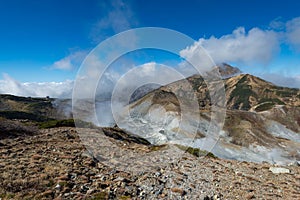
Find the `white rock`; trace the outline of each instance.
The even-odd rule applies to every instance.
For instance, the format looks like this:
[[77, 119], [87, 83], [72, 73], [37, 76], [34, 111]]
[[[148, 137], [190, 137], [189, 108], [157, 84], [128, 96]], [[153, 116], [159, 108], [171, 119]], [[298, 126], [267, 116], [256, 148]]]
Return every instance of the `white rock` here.
[[60, 190], [61, 189], [61, 185], [59, 184], [58, 183], [55, 187], [55, 189]]
[[276, 167], [270, 167], [269, 169], [272, 173], [276, 174], [285, 173], [290, 173], [290, 170], [286, 168]]
[[289, 164], [287, 165], [290, 166], [300, 166], [300, 161], [295, 161]]

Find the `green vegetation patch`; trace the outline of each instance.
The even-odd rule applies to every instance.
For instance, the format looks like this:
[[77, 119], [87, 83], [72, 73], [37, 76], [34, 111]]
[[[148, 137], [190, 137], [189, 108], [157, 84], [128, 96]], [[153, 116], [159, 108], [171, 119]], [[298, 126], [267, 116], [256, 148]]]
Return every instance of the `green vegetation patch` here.
[[76, 120], [76, 124], [74, 119], [68, 119], [58, 120], [52, 119], [47, 121], [41, 122], [38, 124], [39, 128], [47, 129], [47, 128], [64, 127], [74, 127], [76, 126], [80, 128], [97, 128], [94, 124], [90, 122], [86, 122], [81, 120]]
[[52, 107], [52, 103], [49, 101], [39, 101], [41, 102], [36, 102], [28, 104], [28, 110], [29, 110], [34, 113], [44, 111], [46, 109], [51, 109]]
[[15, 194], [11, 193], [2, 193], [1, 195], [0, 193], [0, 198], [3, 199], [13, 199], [15, 196]]
[[167, 145], [154, 145], [150, 147], [150, 151], [158, 151], [163, 149], [167, 147]]
[[113, 138], [117, 140], [132, 142], [134, 143], [146, 145], [151, 145], [151, 143], [145, 139], [143, 138], [128, 132], [118, 127], [103, 127], [101, 129], [106, 136]]
[[75, 123], [73, 119], [66, 119], [64, 120], [51, 120], [39, 123], [39, 128], [43, 128], [44, 129], [48, 128], [63, 127], [75, 127]]
[[263, 98], [259, 100], [259, 103], [264, 103], [271, 102], [275, 104], [281, 105], [285, 105], [285, 103], [279, 99], [277, 98]]
[[242, 104], [242, 107], [240, 107], [244, 110], [249, 110], [251, 107], [249, 100], [250, 96], [257, 97], [257, 94], [253, 92], [252, 87], [244, 83], [244, 79], [247, 77], [243, 77], [238, 83], [236, 86], [236, 87], [232, 92], [229, 101], [232, 101], [235, 97], [235, 103], [234, 107], [237, 108]]
[[255, 108], [255, 111], [260, 112], [272, 109], [275, 104], [274, 102], [267, 102], [265, 103], [264, 103], [260, 105]]
[[196, 78], [188, 79], [189, 83], [192, 85], [194, 91], [199, 91], [200, 86], [206, 85], [202, 77], [198, 77], [200, 78]]
[[205, 150], [202, 150], [198, 148], [189, 147], [177, 144], [175, 146], [184, 151], [191, 154], [192, 155], [196, 156], [197, 157], [201, 157], [205, 156], [206, 157], [217, 158], [217, 156], [216, 156], [212, 153]]
[[39, 122], [41, 122], [49, 120], [50, 119], [44, 116], [38, 115], [31, 113], [24, 112], [20, 111], [0, 111], [0, 117], [2, 117], [8, 119], [23, 119]]
[[102, 192], [100, 192], [92, 195], [94, 196], [93, 197], [89, 199], [94, 200], [104, 200], [108, 199], [109, 195], [108, 192], [104, 191]]
[[293, 89], [295, 88], [289, 89], [291, 88], [286, 88], [280, 87], [279, 90], [276, 91], [276, 95], [280, 96], [281, 97], [291, 97], [297, 95], [297, 93], [300, 91], [297, 89]]

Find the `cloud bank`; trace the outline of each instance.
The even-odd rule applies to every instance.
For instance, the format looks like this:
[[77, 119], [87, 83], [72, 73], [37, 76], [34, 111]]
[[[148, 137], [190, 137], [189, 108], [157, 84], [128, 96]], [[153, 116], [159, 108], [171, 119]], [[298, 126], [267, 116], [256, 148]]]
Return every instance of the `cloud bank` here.
[[[49, 96], [55, 98], [71, 98], [73, 90], [74, 82], [73, 80], [68, 80], [61, 82], [29, 82], [23, 83], [16, 80], [11, 77], [7, 74], [3, 74], [3, 80], [0, 79], [0, 94], [10, 94], [19, 96], [32, 97], [44, 97]], [[172, 82], [184, 78], [179, 76], [175, 73], [170, 73], [170, 70], [155, 62], [150, 62], [137, 67], [136, 70], [131, 70], [127, 77], [122, 79], [121, 84], [129, 88], [132, 88], [138, 86], [142, 86], [145, 81], [149, 79], [148, 77], [154, 77], [153, 82], [161, 83]], [[115, 86], [124, 74], [117, 73], [116, 71], [106, 71], [101, 78], [97, 86], [98, 76], [97, 71], [93, 70], [88, 72], [87, 72], [90, 76], [81, 78], [80, 82], [83, 86], [83, 90], [87, 89], [89, 91], [79, 91], [83, 98], [88, 98], [87, 94], [90, 94], [90, 88], [94, 88], [96, 84], [97, 89], [96, 95], [104, 99], [109, 99], [113, 91]], [[125, 96], [128, 95], [125, 90], [121, 96]], [[93, 65], [90, 69], [94, 69], [98, 66]]]
[[201, 38], [191, 46], [188, 47], [179, 53], [184, 57], [189, 57], [192, 55], [197, 54], [197, 47], [202, 46], [216, 63], [228, 62], [232, 62], [249, 65], [264, 63], [263, 64], [269, 63], [281, 51], [280, 46], [284, 44], [289, 46], [300, 53], [300, 16], [284, 23], [278, 19], [275, 20], [270, 23], [270, 28], [265, 30], [257, 27], [253, 28], [248, 31], [246, 31], [244, 27], [239, 27], [234, 30], [230, 34], [224, 35], [219, 38], [212, 36], [209, 39]]
[[202, 46], [217, 64], [224, 62], [237, 62], [246, 64], [259, 62], [266, 63], [270, 61], [276, 53], [278, 53], [280, 44], [279, 40], [279, 36], [276, 32], [267, 30], [262, 30], [258, 28], [254, 28], [246, 32], [245, 27], [240, 27], [236, 29], [230, 34], [226, 35], [219, 38], [212, 36], [209, 39], [201, 38], [192, 46], [185, 49], [180, 52], [181, 56], [185, 57], [189, 57], [192, 55], [197, 54], [197, 47]]
[[7, 74], [3, 74], [3, 80], [0, 80], [0, 94], [9, 94], [28, 97], [28, 96], [35, 97], [44, 97], [48, 96], [56, 98], [71, 98], [72, 91], [73, 85], [73, 81], [69, 80], [62, 82], [48, 82], [36, 83], [38, 82], [23, 83], [19, 82], [11, 77]]

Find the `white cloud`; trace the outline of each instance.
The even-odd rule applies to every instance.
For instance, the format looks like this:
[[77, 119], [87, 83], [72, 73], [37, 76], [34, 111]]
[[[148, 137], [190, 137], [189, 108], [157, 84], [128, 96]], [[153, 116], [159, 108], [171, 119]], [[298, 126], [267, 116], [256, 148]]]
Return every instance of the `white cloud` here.
[[211, 56], [215, 63], [228, 62], [234, 62], [246, 64], [253, 63], [265, 63], [270, 61], [274, 55], [278, 52], [279, 48], [279, 37], [277, 33], [273, 31], [267, 30], [262, 30], [258, 28], [253, 28], [247, 33], [243, 27], [239, 27], [230, 34], [217, 38], [213, 36], [208, 39], [200, 38], [193, 46], [186, 49], [181, 52], [181, 56], [182, 55], [186, 57], [190, 55], [195, 54], [198, 46], [202, 46], [208, 53]]
[[66, 70], [70, 70], [78, 68], [83, 60], [87, 54], [87, 52], [85, 51], [77, 51], [55, 62], [54, 63], [51, 68], [55, 69]]
[[132, 12], [130, 8], [127, 3], [125, 3], [121, 0], [116, 0], [112, 2], [113, 9], [108, 13], [108, 16], [107, 16], [101, 20], [100, 19], [99, 25], [104, 28], [108, 28], [111, 27], [116, 33], [130, 28], [130, 24], [129, 20], [132, 16]]
[[279, 31], [281, 31], [285, 29], [285, 24], [282, 20], [282, 17], [279, 17], [275, 18], [275, 19], [271, 21], [269, 25], [271, 29]]
[[51, 96], [49, 97], [62, 98], [71, 98], [72, 91], [73, 85], [73, 81], [69, 80], [62, 82], [43, 82], [39, 83], [37, 82], [23, 83], [19, 82], [11, 77], [7, 74], [4, 74], [3, 76], [4, 80], [0, 80], [0, 94], [10, 94], [20, 96], [42, 97]]
[[[258, 28], [253, 28], [247, 32], [242, 26], [236, 29], [230, 34], [224, 35], [219, 38], [212, 36], [209, 39], [201, 38], [191, 46], [184, 49], [180, 52], [180, 55], [185, 58], [189, 58], [194, 57], [195, 62], [201, 62], [201, 57], [194, 56], [198, 54], [203, 55], [205, 54], [199, 52], [202, 46], [217, 64], [224, 62], [231, 63], [243, 67], [244, 72], [257, 71], [252, 69], [248, 71], [246, 67], [258, 67], [262, 66], [266, 67], [270, 63], [276, 63], [276, 57], [280, 51], [281, 45], [290, 45], [292, 51], [300, 51], [300, 16], [291, 20], [283, 22], [281, 18], [274, 19], [270, 24], [268, 29], [266, 30]], [[257, 74], [261, 77], [277, 85], [298, 88], [300, 87], [300, 77], [296, 75], [291, 76], [278, 72], [269, 72], [271, 73]], [[186, 70], [184, 63], [180, 67], [184, 70]], [[297, 62], [296, 64], [294, 74], [297, 74]], [[288, 65], [289, 61], [287, 59], [286, 64]], [[285, 71], [285, 68], [281, 69]]]
[[286, 23], [286, 34], [287, 42], [298, 51], [300, 51], [300, 17], [298, 17], [291, 20]]
[[275, 84], [276, 85], [293, 88], [300, 88], [300, 75], [292, 76], [286, 76], [282, 74], [276, 73], [264, 73], [259, 76], [266, 80]]
[[113, 0], [109, 2], [111, 3], [104, 3], [102, 10], [102, 14], [104, 12], [107, 14], [97, 22], [92, 29], [91, 34], [92, 39], [97, 43], [107, 37], [107, 35], [118, 33], [129, 29], [132, 28], [133, 25], [137, 24], [137, 21], [132, 10], [129, 2], [126, 2], [126, 3], [122, 0]]
[[53, 68], [58, 69], [67, 70], [71, 70], [73, 67], [73, 65], [72, 65], [70, 57], [68, 57], [70, 56], [66, 57], [58, 61], [57, 61], [53, 64]]

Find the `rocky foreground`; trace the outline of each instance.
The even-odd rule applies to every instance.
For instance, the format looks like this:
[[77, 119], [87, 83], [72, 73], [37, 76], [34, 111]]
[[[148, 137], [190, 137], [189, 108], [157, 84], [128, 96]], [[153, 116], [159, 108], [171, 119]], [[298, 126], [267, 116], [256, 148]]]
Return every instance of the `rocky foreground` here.
[[[281, 168], [265, 163], [260, 164], [219, 159], [208, 156], [199, 158], [188, 153], [181, 153], [175, 158], [177, 150], [173, 146], [154, 147], [131, 139], [113, 138], [108, 134], [96, 129], [85, 129], [80, 131], [95, 133], [98, 137], [99, 146], [109, 144], [114, 152], [102, 151], [107, 154], [103, 157], [88, 152], [82, 143], [75, 128], [62, 127], [41, 130], [29, 135], [19, 135], [13, 138], [5, 137], [0, 140], [0, 199], [208, 199], [300, 199], [300, 167], [295, 165]], [[134, 164], [139, 170], [134, 172], [134, 168], [126, 168], [126, 164], [131, 165], [129, 156], [133, 156]], [[146, 159], [135, 161], [139, 156]], [[155, 161], [165, 163], [157, 166]], [[118, 168], [118, 162], [124, 166]], [[149, 164], [142, 164], [143, 160]], [[123, 159], [125, 163], [120, 163]], [[152, 167], [147, 167], [152, 163]], [[116, 154], [123, 155], [118, 157]]]

